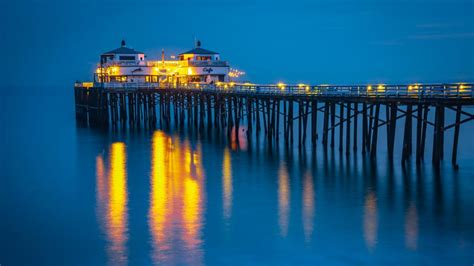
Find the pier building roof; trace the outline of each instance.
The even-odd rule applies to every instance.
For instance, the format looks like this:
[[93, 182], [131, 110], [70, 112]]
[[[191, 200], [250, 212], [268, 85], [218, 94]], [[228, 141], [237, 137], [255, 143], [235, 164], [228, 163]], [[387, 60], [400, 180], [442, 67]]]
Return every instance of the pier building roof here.
[[196, 42], [196, 45], [194, 49], [178, 54], [181, 55], [190, 54], [201, 55], [218, 55], [218, 53], [205, 49], [201, 48], [201, 43], [198, 39]]
[[137, 51], [131, 48], [126, 47], [126, 44], [124, 40], [122, 40], [121, 45], [122, 46], [118, 48], [102, 54], [144, 54], [143, 52]]
[[181, 53], [178, 55], [191, 54], [210, 54], [208, 55], [214, 54], [218, 54], [218, 53], [208, 50], [198, 47], [196, 48], [195, 48], [186, 52]]

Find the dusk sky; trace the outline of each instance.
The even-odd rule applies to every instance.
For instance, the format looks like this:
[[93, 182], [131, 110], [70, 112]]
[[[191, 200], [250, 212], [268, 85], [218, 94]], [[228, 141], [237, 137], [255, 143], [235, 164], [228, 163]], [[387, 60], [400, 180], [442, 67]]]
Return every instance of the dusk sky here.
[[247, 73], [245, 79], [259, 83], [283, 81], [289, 83], [306, 82], [314, 84], [329, 83], [378, 83], [474, 81], [474, 0], [436, 0], [401, 1], [393, 0], [365, 1], [302, 0], [286, 1], [282, 0], [240, 1], [211, 0], [189, 1], [95, 1], [20, 0], [16, 1], [1, 1], [1, 49], [7, 61], [2, 64], [3, 84], [72, 86], [73, 81], [91, 79], [99, 54], [118, 47], [122, 39], [126, 40], [129, 47], [145, 52], [149, 58], [159, 58], [161, 49], [165, 49], [167, 55], [175, 54], [193, 47], [195, 38], [200, 39], [204, 48], [220, 52], [222, 58], [229, 61], [231, 65]]

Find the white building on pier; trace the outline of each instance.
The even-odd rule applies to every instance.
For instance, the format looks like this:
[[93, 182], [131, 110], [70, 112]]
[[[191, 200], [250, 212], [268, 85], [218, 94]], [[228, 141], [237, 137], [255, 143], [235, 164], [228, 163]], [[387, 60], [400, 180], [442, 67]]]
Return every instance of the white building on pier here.
[[147, 60], [146, 55], [143, 53], [127, 47], [125, 41], [122, 41], [120, 48], [104, 53], [100, 57], [100, 62], [94, 77], [94, 81], [114, 84], [131, 83], [181, 84], [194, 83], [205, 83], [224, 82], [228, 81], [229, 67], [228, 62], [220, 60], [220, 55], [215, 52], [201, 48], [201, 44], [197, 40], [195, 48], [186, 52], [179, 54], [178, 60], [165, 60], [164, 51], [162, 53], [161, 60]]

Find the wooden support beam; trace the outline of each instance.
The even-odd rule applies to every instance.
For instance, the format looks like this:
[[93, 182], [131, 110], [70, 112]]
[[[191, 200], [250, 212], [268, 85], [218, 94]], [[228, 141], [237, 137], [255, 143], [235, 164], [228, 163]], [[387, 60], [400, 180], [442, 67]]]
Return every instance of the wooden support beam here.
[[422, 119], [423, 109], [422, 104], [418, 104], [417, 113], [417, 120], [416, 139], [416, 163], [417, 165], [421, 163], [421, 147], [422, 127]]
[[290, 143], [293, 144], [294, 137], [293, 116], [294, 109], [293, 104], [293, 100], [290, 100], [289, 105], [289, 111], [288, 122], [290, 138]]
[[452, 154], [452, 164], [455, 169], [458, 169], [457, 158], [458, 146], [459, 134], [461, 122], [460, 119], [461, 118], [462, 106], [460, 105], [458, 105], [456, 111], [455, 125], [454, 136]]
[[407, 114], [405, 118], [405, 122], [404, 135], [402, 153], [402, 163], [406, 162], [410, 156], [411, 152], [412, 140], [411, 142], [412, 134], [412, 105], [408, 103], [407, 108]]
[[439, 166], [440, 164], [442, 149], [443, 142], [442, 140], [443, 136], [442, 132], [444, 123], [443, 116], [443, 111], [444, 107], [440, 105], [438, 105], [437, 107], [436, 105], [435, 118], [435, 125], [433, 141], [433, 146], [432, 161], [435, 166]]
[[316, 146], [317, 138], [317, 120], [318, 102], [314, 100], [312, 101], [311, 102], [311, 137], [312, 145], [315, 146]]
[[368, 143], [369, 142], [368, 135], [368, 124], [367, 117], [368, 119], [367, 108], [367, 104], [365, 103], [363, 103], [362, 116], [362, 153], [365, 154], [368, 150], [369, 152]]
[[329, 114], [330, 106], [329, 102], [325, 102], [324, 104], [324, 108], [323, 125], [323, 135], [322, 142], [324, 149], [327, 149], [328, 139], [328, 132], [329, 118]]
[[354, 131], [353, 146], [353, 150], [356, 151], [357, 149], [357, 142], [358, 128], [358, 119], [359, 109], [358, 104], [356, 101], [354, 104]]
[[392, 103], [391, 105], [390, 103], [390, 110], [389, 121], [387, 125], [388, 131], [387, 144], [388, 142], [388, 155], [390, 160], [392, 160], [394, 151], [395, 141], [396, 126], [397, 118], [397, 113], [398, 107], [396, 103]]
[[[335, 126], [336, 112], [336, 104], [335, 102], [331, 102], [331, 127], [333, 127]], [[335, 147], [335, 130], [332, 130], [331, 133], [331, 140], [330, 147], [333, 148]]]
[[256, 136], [258, 140], [258, 135], [261, 129], [260, 122], [260, 112], [259, 99], [257, 99], [259, 98], [255, 99], [255, 104], [256, 120]]
[[350, 153], [350, 145], [351, 127], [351, 104], [349, 101], [347, 104], [347, 113], [346, 118], [347, 116], [346, 123], [346, 155], [349, 155]]
[[342, 102], [340, 102], [340, 111], [339, 118], [340, 116], [339, 125], [339, 151], [343, 151], [343, 136], [344, 128], [343, 124], [344, 118], [344, 103]]
[[280, 106], [281, 104], [279, 99], [277, 99], [276, 102], [277, 107], [276, 116], [276, 129], [275, 127], [276, 141], [280, 140], [279, 139], [280, 129], [280, 115], [281, 117], [280, 110]]
[[425, 148], [426, 141], [427, 123], [429, 110], [430, 110], [428, 105], [426, 105], [424, 106], [423, 117], [423, 122], [422, 129], [421, 142], [420, 153], [421, 159], [423, 162], [424, 158]]
[[305, 101], [305, 107], [303, 111], [304, 112], [303, 117], [303, 145], [307, 144], [306, 143], [307, 130], [307, 126], [309, 111], [309, 101]]
[[302, 105], [301, 101], [298, 101], [298, 147], [301, 148], [302, 140], [302, 118], [303, 112]]
[[369, 109], [369, 123], [367, 140], [367, 151], [371, 151], [371, 144], [373, 129], [374, 119], [373, 115], [374, 111], [374, 105], [372, 104]]
[[371, 152], [371, 158], [375, 158], [376, 156], [377, 148], [378, 132], [379, 124], [378, 126], [379, 121], [380, 105], [379, 103], [375, 104], [375, 114], [373, 131], [372, 135]]

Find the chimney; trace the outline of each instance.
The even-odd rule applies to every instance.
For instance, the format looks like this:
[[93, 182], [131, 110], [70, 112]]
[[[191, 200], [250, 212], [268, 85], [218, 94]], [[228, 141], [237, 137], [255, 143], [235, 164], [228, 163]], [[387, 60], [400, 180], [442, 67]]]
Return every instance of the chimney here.
[[198, 39], [196, 42], [196, 48], [200, 48], [201, 47], [201, 43]]
[[121, 47], [126, 47], [126, 43], [125, 40], [122, 40], [121, 43]]

